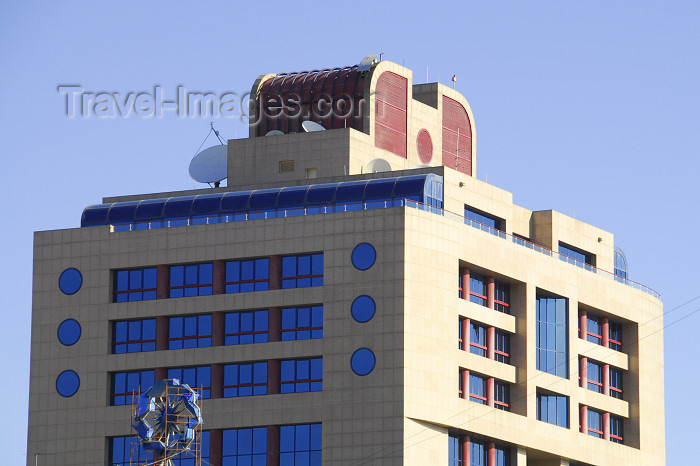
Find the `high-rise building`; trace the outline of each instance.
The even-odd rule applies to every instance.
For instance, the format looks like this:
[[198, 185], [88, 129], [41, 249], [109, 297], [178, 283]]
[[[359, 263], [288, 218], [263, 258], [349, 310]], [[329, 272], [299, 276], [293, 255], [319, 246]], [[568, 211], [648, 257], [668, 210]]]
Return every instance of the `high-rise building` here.
[[[368, 59], [356, 66], [258, 77], [252, 88], [252, 121], [249, 138], [227, 141], [227, 187], [108, 198], [83, 210], [80, 228], [39, 232], [35, 234], [30, 399], [27, 465], [78, 466], [147, 464], [154, 457], [138, 449], [131, 426], [132, 406], [155, 381], [173, 377], [201, 390], [204, 421], [199, 450], [204, 465], [582, 465], [664, 465], [664, 439], [662, 305], [655, 291], [628, 279], [625, 255], [615, 246], [613, 234], [554, 211], [531, 211], [512, 203], [512, 194], [476, 179], [476, 136], [472, 112], [463, 95], [441, 84], [413, 84], [411, 71], [396, 64]], [[186, 454], [173, 461], [175, 465], [194, 465]]]

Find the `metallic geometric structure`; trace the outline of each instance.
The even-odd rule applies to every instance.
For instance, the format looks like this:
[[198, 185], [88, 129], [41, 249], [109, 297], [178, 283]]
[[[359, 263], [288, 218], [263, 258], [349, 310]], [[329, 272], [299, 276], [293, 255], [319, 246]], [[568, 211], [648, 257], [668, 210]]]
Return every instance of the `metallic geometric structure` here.
[[197, 433], [201, 430], [203, 421], [198, 394], [186, 384], [181, 384], [178, 379], [164, 379], [155, 383], [144, 395], [149, 400], [140, 403], [136, 406], [132, 425], [144, 450], [153, 452], [157, 459], [152, 463], [163, 466], [173, 465], [171, 459], [195, 447], [195, 457], [197, 452], [195, 441]]

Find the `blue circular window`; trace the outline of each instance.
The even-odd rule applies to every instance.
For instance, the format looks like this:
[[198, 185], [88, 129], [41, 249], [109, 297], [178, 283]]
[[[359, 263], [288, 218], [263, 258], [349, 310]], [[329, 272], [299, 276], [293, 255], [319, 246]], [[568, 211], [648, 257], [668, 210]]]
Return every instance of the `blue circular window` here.
[[70, 346], [76, 343], [79, 339], [81, 335], [81, 326], [76, 320], [72, 319], [67, 319], [60, 324], [58, 328], [58, 339], [63, 345]]
[[360, 295], [352, 302], [351, 309], [351, 314], [356, 321], [360, 323], [365, 323], [372, 319], [376, 310], [376, 303], [369, 295]]
[[80, 379], [77, 373], [71, 370], [66, 370], [59, 375], [56, 380], [56, 389], [59, 394], [64, 397], [70, 397], [74, 395], [77, 391], [80, 385]]
[[370, 243], [360, 243], [354, 248], [351, 256], [352, 264], [358, 269], [363, 271], [372, 267], [376, 260], [376, 250]]
[[351, 366], [354, 373], [361, 376], [367, 375], [373, 371], [376, 363], [376, 359], [374, 354], [369, 348], [360, 348], [354, 352], [351, 358]]
[[77, 269], [73, 268], [68, 268], [61, 273], [59, 280], [59, 287], [62, 292], [67, 295], [73, 295], [81, 288], [82, 284], [82, 275]]

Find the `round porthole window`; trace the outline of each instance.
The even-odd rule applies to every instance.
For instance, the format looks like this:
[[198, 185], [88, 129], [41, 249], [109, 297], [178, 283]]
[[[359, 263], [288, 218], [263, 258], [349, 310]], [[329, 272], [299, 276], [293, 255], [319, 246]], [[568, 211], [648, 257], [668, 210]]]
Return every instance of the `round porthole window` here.
[[71, 370], [66, 370], [59, 375], [56, 380], [56, 389], [59, 394], [64, 397], [70, 397], [74, 395], [77, 391], [80, 385], [80, 379], [77, 373]]
[[354, 373], [358, 375], [363, 376], [370, 374], [373, 370], [376, 363], [376, 359], [374, 354], [369, 348], [360, 348], [354, 352], [351, 358], [351, 367]]
[[355, 268], [362, 271], [367, 270], [373, 266], [376, 260], [376, 256], [377, 256], [375, 248], [369, 243], [360, 243], [353, 249], [351, 257], [352, 263]]
[[352, 316], [358, 323], [365, 323], [372, 319], [376, 311], [376, 303], [369, 295], [360, 295], [352, 302], [351, 309]]
[[82, 274], [77, 269], [73, 268], [68, 268], [61, 273], [59, 280], [59, 287], [62, 292], [67, 295], [73, 295], [81, 288], [82, 284]]
[[70, 346], [76, 343], [80, 339], [81, 333], [81, 326], [76, 320], [72, 319], [66, 319], [59, 325], [57, 335], [58, 333], [58, 338], [61, 343], [66, 346]]

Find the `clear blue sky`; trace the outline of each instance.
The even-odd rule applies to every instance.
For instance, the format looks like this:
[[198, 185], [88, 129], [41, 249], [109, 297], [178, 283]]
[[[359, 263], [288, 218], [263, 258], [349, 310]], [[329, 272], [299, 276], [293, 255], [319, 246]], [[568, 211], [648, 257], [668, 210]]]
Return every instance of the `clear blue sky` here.
[[[690, 343], [697, 341], [700, 312], [672, 324], [700, 307], [700, 300], [678, 307], [700, 294], [697, 266], [700, 256], [695, 234], [700, 231], [698, 165], [700, 54], [699, 3], [691, 1], [661, 2], [462, 1], [456, 2], [343, 2], [270, 2], [237, 5], [221, 2], [121, 2], [108, 5], [96, 2], [7, 3], [0, 5], [0, 80], [3, 217], [2, 224], [2, 320], [0, 340], [6, 402], [4, 448], [0, 449], [0, 464], [11, 466], [24, 464], [28, 389], [33, 231], [78, 227], [82, 209], [106, 196], [193, 188], [187, 165], [209, 130], [210, 118], [179, 118], [173, 111], [158, 118], [68, 118], [58, 84], [80, 84], [88, 92], [152, 92], [160, 84], [167, 100], [173, 97], [179, 84], [191, 91], [247, 93], [258, 74], [357, 64], [364, 55], [383, 51], [385, 58], [413, 69], [415, 82], [424, 82], [427, 64], [431, 79], [448, 84], [453, 73], [458, 76], [457, 86], [473, 107], [478, 137], [478, 177], [514, 193], [514, 202], [533, 210], [554, 209], [613, 232], [629, 258], [631, 278], [661, 292], [666, 308], [665, 356], [667, 464], [685, 464], [696, 455], [700, 406], [693, 395], [700, 381], [698, 357]], [[214, 124], [226, 138], [244, 137], [248, 130], [238, 119], [218, 118]]]

